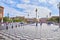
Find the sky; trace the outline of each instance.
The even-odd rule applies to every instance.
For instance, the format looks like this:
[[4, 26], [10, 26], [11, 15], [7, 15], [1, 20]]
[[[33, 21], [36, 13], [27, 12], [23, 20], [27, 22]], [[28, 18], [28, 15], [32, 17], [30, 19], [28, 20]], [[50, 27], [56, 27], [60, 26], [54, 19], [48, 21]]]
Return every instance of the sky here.
[[49, 14], [50, 12], [52, 16], [58, 16], [59, 14], [58, 6], [57, 6], [60, 1], [60, 0], [0, 0], [0, 6], [3, 6], [4, 8], [4, 17], [5, 15], [6, 17], [9, 12], [9, 17], [10, 17], [23, 16], [28, 17], [28, 13], [29, 14], [29, 18], [35, 18], [36, 16], [36, 11], [35, 11], [37, 7], [37, 14], [40, 18], [43, 17], [47, 17], [47, 14], [49, 18]]

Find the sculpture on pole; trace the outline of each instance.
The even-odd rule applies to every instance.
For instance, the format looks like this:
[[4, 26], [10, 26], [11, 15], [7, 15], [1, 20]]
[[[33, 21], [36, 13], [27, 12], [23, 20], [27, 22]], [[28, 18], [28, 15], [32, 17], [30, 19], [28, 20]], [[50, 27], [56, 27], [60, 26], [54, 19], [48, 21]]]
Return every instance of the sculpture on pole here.
[[59, 11], [59, 29], [60, 27], [60, 1], [58, 5]]
[[37, 15], [37, 7], [35, 11], [36, 13], [36, 26], [38, 26]]

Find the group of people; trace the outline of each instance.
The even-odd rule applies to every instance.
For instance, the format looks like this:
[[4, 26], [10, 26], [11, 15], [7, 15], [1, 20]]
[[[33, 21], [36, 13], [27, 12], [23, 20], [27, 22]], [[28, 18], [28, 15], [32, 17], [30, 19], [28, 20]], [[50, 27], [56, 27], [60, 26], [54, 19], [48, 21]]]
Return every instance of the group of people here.
[[[43, 23], [41, 21], [40, 23], [41, 27]], [[38, 26], [38, 22], [37, 21], [36, 26]]]
[[[8, 29], [9, 27], [10, 25], [12, 29], [15, 27], [21, 27], [25, 24], [21, 23], [3, 23], [6, 28], [4, 29]], [[39, 22], [40, 26], [42, 26], [43, 22]], [[36, 24], [36, 28], [38, 25], [38, 21]], [[50, 23], [47, 24], [50, 25]]]
[[[10, 26], [13, 30], [14, 27], [20, 27], [21, 25], [21, 28], [23, 24], [21, 23], [14, 23], [16, 24], [12, 23], [3, 23], [3, 28], [4, 26], [7, 31], [9, 27], [10, 29]], [[1, 23], [1, 25], [2, 25], [2, 24]]]
[[[46, 22], [47, 26], [48, 25], [54, 24], [51, 22]], [[41, 25], [45, 22], [39, 22], [40, 26], [43, 26]], [[38, 26], [38, 22], [37, 21], [36, 26]]]

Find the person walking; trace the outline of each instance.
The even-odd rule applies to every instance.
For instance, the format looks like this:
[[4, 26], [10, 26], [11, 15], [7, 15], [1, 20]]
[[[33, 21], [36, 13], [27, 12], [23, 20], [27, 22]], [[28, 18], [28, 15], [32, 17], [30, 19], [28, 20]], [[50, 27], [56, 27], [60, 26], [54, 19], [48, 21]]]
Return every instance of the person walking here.
[[40, 19], [40, 24], [42, 27], [42, 21]]
[[8, 30], [8, 23], [6, 23], [6, 30]]
[[41, 27], [42, 26], [42, 22], [40, 22]]

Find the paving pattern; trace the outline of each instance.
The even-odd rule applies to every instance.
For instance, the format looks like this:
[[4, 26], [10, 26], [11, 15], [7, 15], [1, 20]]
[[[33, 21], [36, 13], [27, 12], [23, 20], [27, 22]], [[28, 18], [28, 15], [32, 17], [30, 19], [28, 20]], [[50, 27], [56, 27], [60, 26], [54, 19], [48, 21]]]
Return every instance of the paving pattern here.
[[43, 23], [42, 26], [39, 24], [38, 25], [36, 28], [35, 24], [31, 24], [22, 26], [17, 25], [17, 27], [15, 27], [16, 24], [13, 25], [13, 30], [11, 27], [12, 25], [9, 24], [8, 30], [4, 29], [6, 30], [2, 30], [1, 29], [0, 34], [4, 39], [5, 37], [5, 40], [60, 40], [60, 30], [58, 25], [52, 25], [54, 24], [48, 25], [45, 23]]

